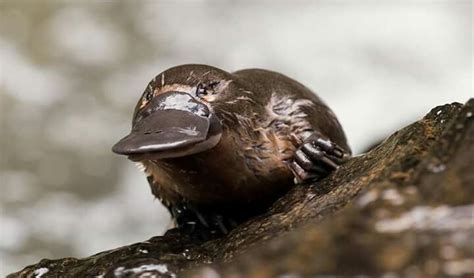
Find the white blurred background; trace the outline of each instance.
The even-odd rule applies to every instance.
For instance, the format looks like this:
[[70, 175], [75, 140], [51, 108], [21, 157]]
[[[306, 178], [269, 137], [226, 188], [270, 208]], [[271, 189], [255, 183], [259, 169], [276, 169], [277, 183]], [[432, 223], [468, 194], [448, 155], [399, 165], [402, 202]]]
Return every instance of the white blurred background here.
[[454, 101], [463, 102], [473, 96], [472, 39], [472, 1], [264, 1], [257, 4], [249, 1], [75, 1], [28, 1], [0, 0], [0, 94], [1, 98], [0, 163], [0, 276], [45, 258], [83, 256], [145, 239], [163, 233], [169, 221], [166, 211], [151, 195], [144, 176], [126, 158], [113, 155], [110, 149], [114, 142], [129, 131], [132, 110], [148, 81], [166, 68], [183, 63], [204, 63], [231, 71], [252, 67], [272, 69], [293, 77], [314, 90], [330, 105], [339, 117], [355, 153], [359, 153], [373, 143], [428, 112], [434, 106]]

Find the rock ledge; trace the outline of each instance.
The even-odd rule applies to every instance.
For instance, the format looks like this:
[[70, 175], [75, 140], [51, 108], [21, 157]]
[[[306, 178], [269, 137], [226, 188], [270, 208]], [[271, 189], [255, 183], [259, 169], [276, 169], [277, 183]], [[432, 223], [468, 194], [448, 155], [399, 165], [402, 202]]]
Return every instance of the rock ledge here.
[[69, 258], [54, 260], [45, 259], [7, 277], [47, 277], [51, 276], [98, 277], [174, 277], [178, 276], [208, 277], [273, 277], [279, 275], [301, 276], [328, 275], [377, 275], [392, 274], [398, 276], [474, 276], [474, 166], [474, 99], [464, 105], [453, 103], [434, 108], [422, 119], [396, 132], [375, 148], [364, 154], [353, 158], [329, 177], [315, 184], [296, 187], [274, 204], [268, 212], [241, 225], [225, 237], [203, 243], [195, 242], [173, 229], [162, 236], [154, 237], [146, 241], [103, 252], [83, 259]]

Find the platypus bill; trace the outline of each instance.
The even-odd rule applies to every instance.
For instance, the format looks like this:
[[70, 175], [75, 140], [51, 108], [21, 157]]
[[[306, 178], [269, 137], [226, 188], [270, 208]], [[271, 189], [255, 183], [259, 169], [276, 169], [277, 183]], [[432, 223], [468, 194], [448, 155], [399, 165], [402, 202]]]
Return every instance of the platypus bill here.
[[296, 81], [276, 72], [258, 69], [250, 69], [229, 73], [214, 67], [203, 65], [182, 65], [164, 71], [150, 82], [135, 108], [131, 132], [113, 147], [114, 152], [125, 155], [143, 166], [153, 193], [169, 209], [178, 228], [201, 234], [226, 233], [241, 222], [264, 210], [294, 184], [323, 178], [349, 157], [351, 153], [341, 126], [333, 112], [311, 91]]

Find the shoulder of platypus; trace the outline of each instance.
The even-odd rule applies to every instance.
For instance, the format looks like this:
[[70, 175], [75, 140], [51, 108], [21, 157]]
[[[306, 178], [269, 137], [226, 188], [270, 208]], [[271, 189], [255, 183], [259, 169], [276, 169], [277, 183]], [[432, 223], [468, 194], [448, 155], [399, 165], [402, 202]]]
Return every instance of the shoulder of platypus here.
[[303, 139], [309, 135], [312, 131], [317, 131], [326, 135], [333, 139], [339, 144], [345, 147], [347, 146], [346, 140], [341, 127], [335, 115], [327, 105], [311, 90], [297, 81], [283, 74], [272, 71], [255, 68], [237, 71], [231, 74], [236, 76], [243, 82], [258, 94], [264, 99], [265, 113], [260, 126], [267, 132], [273, 133], [279, 138], [286, 140], [290, 137], [296, 137], [298, 141]]
[[[258, 161], [257, 166], [266, 158], [270, 160], [282, 160], [290, 158], [295, 148], [291, 140], [294, 135], [299, 136], [305, 130], [311, 129], [310, 121], [304, 121], [307, 115], [303, 108], [312, 106], [317, 99], [306, 97], [301, 90], [308, 90], [295, 81], [279, 73], [261, 69], [246, 69], [232, 73], [246, 89], [245, 96], [248, 102], [239, 102], [240, 107], [234, 115], [237, 119], [238, 124], [233, 129], [236, 136], [232, 136], [240, 147], [244, 156], [256, 159], [251, 161]], [[241, 105], [250, 105], [252, 110]]]

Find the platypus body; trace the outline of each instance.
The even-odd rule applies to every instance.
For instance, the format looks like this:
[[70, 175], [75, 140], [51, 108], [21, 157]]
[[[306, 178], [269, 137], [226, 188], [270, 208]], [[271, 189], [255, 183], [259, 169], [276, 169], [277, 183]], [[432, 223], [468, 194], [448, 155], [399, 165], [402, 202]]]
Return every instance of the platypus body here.
[[143, 166], [153, 193], [170, 211], [178, 227], [193, 231], [202, 230], [226, 232], [250, 216], [261, 212], [296, 183], [324, 177], [345, 160], [351, 153], [342, 128], [333, 112], [311, 91], [296, 81], [279, 73], [260, 69], [247, 69], [230, 73], [207, 65], [183, 65], [166, 70], [154, 78], [147, 86], [135, 109], [131, 133], [117, 143], [113, 148], [114, 152], [126, 155]]

